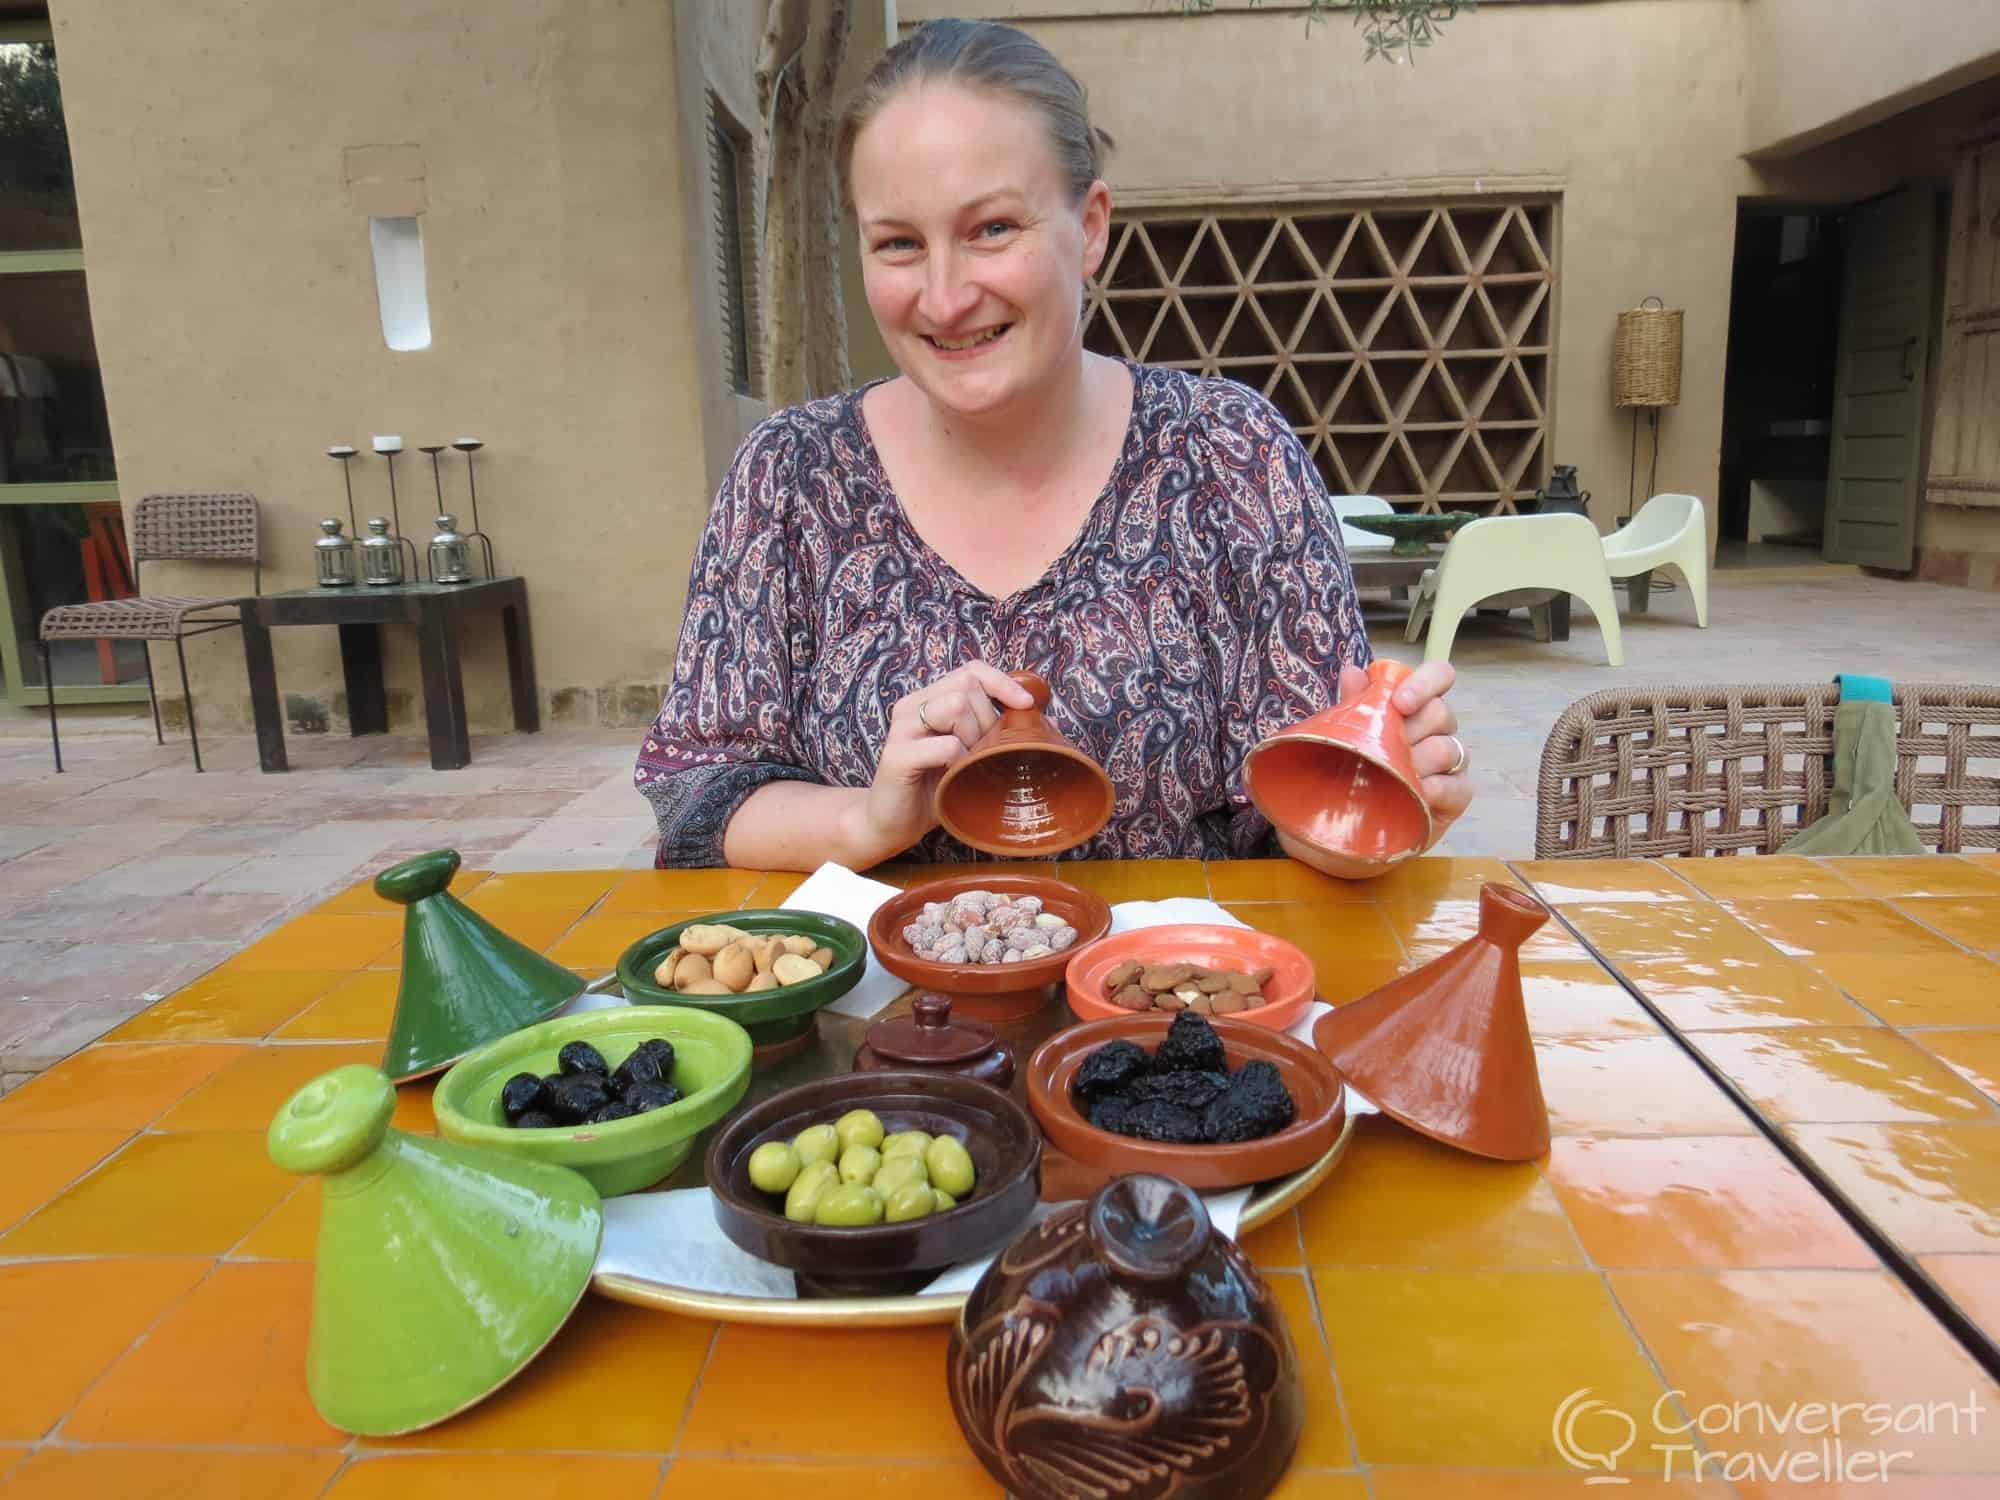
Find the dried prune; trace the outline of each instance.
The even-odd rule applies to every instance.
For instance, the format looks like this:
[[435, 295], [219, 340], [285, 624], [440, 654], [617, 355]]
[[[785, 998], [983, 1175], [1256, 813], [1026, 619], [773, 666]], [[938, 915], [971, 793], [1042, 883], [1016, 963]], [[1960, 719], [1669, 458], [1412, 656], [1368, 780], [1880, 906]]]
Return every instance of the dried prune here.
[[561, 1123], [554, 1116], [543, 1110], [537, 1109], [527, 1111], [510, 1121], [514, 1127], [522, 1129], [539, 1128], [555, 1128]]
[[1288, 1127], [1295, 1115], [1295, 1104], [1274, 1064], [1261, 1060], [1248, 1063], [1229, 1079], [1226, 1091], [1207, 1105], [1201, 1118], [1205, 1138], [1219, 1145], [1259, 1139]]
[[1126, 1134], [1126, 1120], [1133, 1102], [1123, 1094], [1112, 1093], [1104, 1095], [1091, 1102], [1088, 1108], [1089, 1123], [1096, 1128], [1118, 1134]]
[[592, 1072], [563, 1074], [545, 1082], [545, 1109], [559, 1120], [569, 1123], [582, 1123], [615, 1097], [608, 1075]]
[[632, 1107], [634, 1113], [642, 1113], [678, 1102], [682, 1096], [680, 1090], [671, 1083], [660, 1081], [642, 1082], [634, 1084], [623, 1092], [623, 1101]]
[[543, 1080], [535, 1074], [523, 1072], [508, 1079], [501, 1090], [500, 1100], [504, 1118], [514, 1124], [523, 1113], [540, 1108], [543, 1096]]
[[663, 1041], [649, 1041], [642, 1044], [617, 1067], [612, 1076], [614, 1083], [622, 1093], [635, 1084], [643, 1082], [655, 1083], [670, 1081], [674, 1058], [672, 1045]]
[[609, 1076], [610, 1070], [601, 1054], [592, 1044], [582, 1041], [574, 1041], [562, 1047], [558, 1055], [559, 1070], [564, 1075], [593, 1074]]
[[1147, 1100], [1132, 1104], [1126, 1113], [1120, 1133], [1135, 1138], [1172, 1143], [1200, 1143], [1203, 1138], [1201, 1117], [1197, 1113], [1165, 1100]]
[[1146, 1075], [1152, 1065], [1152, 1060], [1142, 1047], [1128, 1040], [1117, 1040], [1098, 1048], [1087, 1057], [1079, 1068], [1073, 1083], [1074, 1090], [1087, 1100], [1124, 1089], [1135, 1080]]
[[1151, 1074], [1134, 1082], [1124, 1093], [1134, 1102], [1164, 1101], [1198, 1114], [1229, 1090], [1231, 1080], [1223, 1072], [1179, 1071]]
[[1226, 1073], [1227, 1065], [1223, 1044], [1210, 1023], [1199, 1015], [1184, 1011], [1176, 1016], [1153, 1058], [1152, 1067], [1155, 1073], [1187, 1071]]
[[641, 1112], [629, 1103], [621, 1100], [613, 1100], [592, 1113], [587, 1123], [603, 1123], [631, 1117]]

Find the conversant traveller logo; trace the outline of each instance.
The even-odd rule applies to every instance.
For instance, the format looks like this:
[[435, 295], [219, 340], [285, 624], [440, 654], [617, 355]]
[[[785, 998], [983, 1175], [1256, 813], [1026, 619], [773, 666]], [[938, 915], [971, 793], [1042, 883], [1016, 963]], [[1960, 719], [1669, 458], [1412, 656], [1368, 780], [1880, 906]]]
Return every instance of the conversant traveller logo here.
[[1629, 1484], [1631, 1474], [1658, 1472], [1664, 1480], [1761, 1481], [1853, 1485], [1885, 1482], [1916, 1467], [1926, 1437], [1977, 1435], [1992, 1410], [1970, 1389], [1964, 1401], [1717, 1401], [1696, 1407], [1678, 1388], [1665, 1392], [1646, 1413], [1656, 1436], [1642, 1454], [1622, 1463], [1639, 1442], [1640, 1422], [1628, 1411], [1598, 1398], [1587, 1386], [1565, 1396], [1554, 1412], [1550, 1433], [1559, 1456], [1572, 1467], [1586, 1473], [1585, 1486]]

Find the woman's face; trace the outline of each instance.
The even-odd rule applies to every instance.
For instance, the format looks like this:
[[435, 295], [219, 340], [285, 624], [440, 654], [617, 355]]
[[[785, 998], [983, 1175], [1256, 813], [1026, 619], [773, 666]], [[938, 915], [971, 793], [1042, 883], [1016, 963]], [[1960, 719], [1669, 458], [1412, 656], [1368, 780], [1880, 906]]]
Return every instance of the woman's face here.
[[1038, 389], [1078, 360], [1082, 287], [1104, 258], [1111, 200], [1103, 182], [1094, 183], [1081, 203], [1073, 203], [1042, 121], [1031, 106], [994, 91], [932, 82], [906, 88], [884, 105], [855, 141], [851, 172], [868, 300], [890, 354], [904, 374], [945, 412], [985, 416]]

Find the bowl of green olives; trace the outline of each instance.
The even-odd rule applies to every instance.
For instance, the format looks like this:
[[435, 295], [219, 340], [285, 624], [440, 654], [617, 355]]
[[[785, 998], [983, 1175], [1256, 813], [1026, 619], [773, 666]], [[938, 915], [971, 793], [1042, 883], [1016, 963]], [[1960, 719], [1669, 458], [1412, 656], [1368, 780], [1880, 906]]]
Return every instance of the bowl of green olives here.
[[871, 1071], [817, 1080], [774, 1095], [734, 1115], [710, 1142], [705, 1166], [718, 1224], [731, 1241], [749, 1253], [794, 1271], [804, 1292], [821, 1295], [893, 1295], [915, 1290], [947, 1266], [991, 1252], [1006, 1243], [1028, 1217], [1040, 1191], [1041, 1136], [1028, 1112], [1007, 1094], [971, 1079], [922, 1071]]
[[689, 1157], [698, 1134], [733, 1109], [749, 1089], [752, 1045], [745, 1028], [726, 1018], [691, 1009], [632, 1005], [562, 1016], [508, 1034], [470, 1053], [443, 1075], [433, 1096], [433, 1111], [444, 1139], [574, 1168], [607, 1197], [642, 1189], [667, 1177]]

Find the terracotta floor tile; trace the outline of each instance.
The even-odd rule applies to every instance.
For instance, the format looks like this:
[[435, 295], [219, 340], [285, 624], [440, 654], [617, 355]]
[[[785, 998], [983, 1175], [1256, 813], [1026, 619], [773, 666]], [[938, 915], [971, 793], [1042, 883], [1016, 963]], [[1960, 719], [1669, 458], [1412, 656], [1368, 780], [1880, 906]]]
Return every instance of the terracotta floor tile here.
[[1353, 887], [1375, 901], [1476, 900], [1481, 886], [1491, 882], [1520, 888], [1523, 882], [1502, 859], [1487, 857], [1428, 856], [1406, 863], [1375, 879], [1352, 883]]
[[2000, 1103], [2000, 1026], [1958, 1030], [1928, 1030], [1910, 1034], [1910, 1039], [1942, 1059], [1963, 1077]]
[[[1913, 1297], [1886, 1272], [1823, 1270], [1747, 1270], [1722, 1272], [1611, 1272], [1612, 1288], [1691, 1418], [1722, 1427], [1702, 1434], [1710, 1453], [1746, 1453], [1778, 1458], [1799, 1447], [1817, 1450], [1819, 1442], [1756, 1420], [1761, 1412], [1780, 1412], [1793, 1403], [1885, 1402], [1893, 1409], [1932, 1401], [1963, 1406], [1974, 1395], [1987, 1411], [1986, 1431], [1960, 1421], [1956, 1435], [1942, 1419], [1933, 1432], [1872, 1435], [1857, 1415], [1848, 1431], [1850, 1445], [1910, 1450], [1912, 1458], [1900, 1466], [1906, 1472], [1959, 1472], [2000, 1469], [1990, 1423], [2000, 1390]], [[1702, 1414], [1718, 1407], [1719, 1422]]]
[[1644, 861], [1594, 860], [1510, 860], [1510, 867], [1545, 901], [1562, 905], [1631, 902], [1687, 901], [1699, 899], [1699, 892], [1678, 878], [1664, 863]]
[[1199, 860], [1122, 861], [1115, 860], [1062, 861], [1058, 878], [1098, 893], [1111, 905], [1130, 900], [1155, 900], [1178, 896], [1209, 897], [1210, 892], [1204, 867]]
[[214, 970], [157, 1003], [109, 1033], [104, 1040], [118, 1042], [151, 1041], [182, 1042], [262, 1038], [339, 983], [345, 971], [322, 970], [291, 973]]
[[1750, 1137], [1592, 1139], [1566, 1136], [1553, 1142], [1546, 1175], [1592, 1260], [1600, 1266], [1625, 1268], [1878, 1267], [1877, 1258], [1839, 1215], [1767, 1140]]
[[692, 910], [718, 911], [749, 906], [751, 896], [765, 880], [765, 872], [731, 868], [691, 870], [648, 870], [623, 874], [592, 911], [596, 915]]
[[320, 1219], [320, 1179], [315, 1176], [299, 1181], [293, 1191], [276, 1205], [229, 1253], [231, 1259], [315, 1260]]
[[1990, 1254], [1942, 1254], [1919, 1257], [1919, 1263], [1931, 1276], [1989, 1336], [2000, 1338], [2000, 1250]]
[[333, 916], [309, 914], [294, 919], [236, 954], [223, 967], [232, 971], [253, 972], [337, 969], [350, 970], [365, 967], [400, 954], [403, 924], [401, 917], [383, 914]]
[[1851, 1200], [1901, 1248], [1913, 1253], [1989, 1252], [2000, 1248], [2000, 1125], [1793, 1125], [1788, 1132]]
[[1812, 966], [1859, 1004], [1893, 1027], [2000, 1025], [2000, 964], [1980, 956], [1955, 953], [1911, 956], [1888, 954], [1831, 954], [1813, 958]]
[[[374, 893], [372, 876], [354, 884], [344, 891], [314, 907], [313, 912], [318, 915], [389, 915], [399, 918], [406, 909], [402, 904], [387, 900]], [[490, 877], [490, 871], [461, 869], [452, 878], [448, 887], [449, 893], [461, 900]]]
[[348, 1438], [324, 1422], [313, 1409], [305, 1384], [305, 1361], [312, 1300], [312, 1266], [286, 1263], [225, 1263], [159, 1322], [144, 1342], [120, 1359], [77, 1405], [63, 1431], [79, 1442], [320, 1448], [342, 1447]]
[[555, 910], [586, 911], [628, 873], [611, 869], [519, 872], [492, 875], [466, 896], [467, 905], [487, 916], [511, 910]]
[[189, 1135], [142, 1135], [97, 1171], [72, 1186], [0, 1238], [0, 1256], [51, 1255], [220, 1255], [236, 1243], [286, 1195], [292, 1179], [267, 1159], [262, 1131]]
[[1531, 1033], [1538, 1037], [1602, 1037], [1659, 1035], [1660, 1027], [1596, 961], [1571, 962], [1524, 959], [1520, 967], [1522, 988]]
[[[681, 1317], [656, 1317], [625, 1305], [587, 1296], [549, 1346], [499, 1392], [450, 1422], [400, 1439], [363, 1439], [363, 1447], [431, 1449], [584, 1449], [596, 1452], [667, 1453], [675, 1447], [691, 1391], [707, 1359], [715, 1330], [713, 1324]], [[645, 1391], [644, 1401], [605, 1403], [605, 1390]]]
[[1330, 1177], [1298, 1210], [1308, 1265], [1316, 1267], [1385, 1266], [1472, 1269], [1581, 1267], [1585, 1259], [1554, 1195], [1533, 1164], [1491, 1162], [1436, 1144], [1379, 1115], [1360, 1119], [1346, 1155]]
[[352, 1460], [325, 1494], [325, 1500], [492, 1500], [506, 1495], [536, 1500], [650, 1500], [659, 1485], [660, 1460], [648, 1459], [510, 1453], [505, 1455], [479, 1454], [373, 1456]]
[[399, 971], [370, 970], [347, 976], [274, 1032], [275, 1041], [368, 1041], [379, 1044], [386, 1039], [394, 1014], [400, 979]]
[[1537, 1043], [1538, 1069], [1553, 1133], [1568, 1135], [1744, 1135], [1756, 1133], [1756, 1127], [1668, 1036], [1608, 1038], [1556, 1038]]
[[[1617, 1488], [1595, 1491], [1580, 1488], [1587, 1481], [1575, 1467], [1550, 1472], [1509, 1474], [1464, 1470], [1377, 1468], [1370, 1471], [1375, 1500], [1466, 1500], [1539, 1500], [1595, 1494], [1614, 1494], [1622, 1500], [1722, 1500], [1735, 1493], [1726, 1482], [1698, 1483], [1692, 1479], [1666, 1478], [1658, 1474], [1622, 1474]], [[1606, 1482], [1600, 1472], [1598, 1482]]]
[[205, 1453], [168, 1449], [112, 1448], [65, 1449], [52, 1447], [41, 1450], [0, 1488], [0, 1500], [221, 1500], [316, 1500], [342, 1463], [340, 1455], [328, 1453]]
[[1673, 872], [1698, 889], [1717, 900], [1798, 899], [1852, 899], [1856, 889], [1824, 861], [1799, 856], [1764, 855], [1676, 860]]
[[1314, 963], [1316, 975], [1321, 968], [1337, 975], [1344, 966], [1357, 962], [1402, 961], [1404, 949], [1378, 907], [1368, 903], [1328, 908], [1299, 904], [1250, 904], [1239, 906], [1223, 902], [1224, 909], [1257, 930], [1276, 936], [1299, 947]]
[[1350, 1470], [1357, 1460], [1344, 1423], [1329, 1350], [1320, 1328], [1309, 1281], [1304, 1274], [1277, 1274], [1267, 1280], [1290, 1334], [1298, 1359], [1306, 1416], [1303, 1432], [1293, 1460], [1294, 1467]]
[[1004, 1493], [976, 1463], [796, 1463], [687, 1457], [672, 1461], [657, 1500], [780, 1500], [784, 1497], [810, 1496], [812, 1500], [956, 1500], [1003, 1500]]
[[[92, 1383], [178, 1299], [212, 1270], [210, 1259], [118, 1259], [0, 1265], [0, 1327], [6, 1328], [11, 1357], [0, 1361], [0, 1437], [33, 1441], [43, 1437]], [[24, 1348], [34, 1350], [33, 1358], [21, 1358]]]
[[0, 1099], [0, 1129], [139, 1129], [215, 1073], [251, 1050], [236, 1045], [146, 1045], [97, 1045], [84, 1050]]
[[714, 907], [671, 912], [640, 912], [606, 916], [592, 915], [576, 921], [567, 931], [544, 950], [553, 961], [573, 969], [588, 965], [614, 967], [621, 954], [638, 940], [666, 927], [714, 914]]
[[132, 1132], [121, 1130], [0, 1131], [0, 1230], [6, 1229], [78, 1179], [131, 1139]]
[[[1580, 1388], [1640, 1421], [1643, 1445], [1647, 1416], [1665, 1391], [1595, 1272], [1508, 1272], [1324, 1269], [1312, 1272], [1360, 1460], [1365, 1464], [1419, 1464], [1516, 1469], [1557, 1469], [1564, 1463], [1552, 1440], [1552, 1419], [1563, 1399]], [[1625, 1472], [1644, 1472], [1640, 1448], [1618, 1461]]]
[[[353, 1063], [381, 1064], [381, 1043], [301, 1043], [289, 1045], [269, 1045], [252, 1049], [197, 1088], [159, 1120], [156, 1128], [165, 1131], [265, 1131], [277, 1112], [296, 1090], [328, 1070]], [[422, 1132], [435, 1130], [429, 1107], [430, 1080], [402, 1086], [393, 1123], [399, 1128]]]
[[1988, 897], [1969, 899], [1930, 897], [1896, 899], [1894, 906], [1913, 919], [1970, 949], [1989, 953], [2000, 952], [2000, 893]]
[[1743, 1089], [1769, 1119], [1786, 1122], [1912, 1121], [2000, 1123], [1994, 1102], [1913, 1042], [1883, 1027], [1796, 1028], [1701, 1033], [1696, 1040], [1702, 1052]]
[[1957, 955], [1961, 950], [1947, 940], [1923, 928], [1885, 902], [1870, 900], [1828, 900], [1805, 902], [1778, 900], [1736, 901], [1726, 908], [1780, 951], [1795, 957], [1840, 954], [1870, 954], [1904, 958]]
[[1325, 904], [1343, 904], [1374, 900], [1376, 882], [1338, 881], [1290, 858], [1212, 861], [1207, 866], [1210, 895], [1218, 903], [1307, 902]]
[[1973, 897], [2000, 898], [2000, 872], [1989, 869], [1977, 862], [1957, 859], [1894, 857], [1849, 857], [1827, 859], [1826, 866], [1858, 888], [1881, 897]]
[[[844, 1331], [725, 1324], [703, 1376], [676, 1451], [688, 1454], [767, 1453], [773, 1413], [784, 1413], [790, 1457], [931, 1458], [961, 1461], [967, 1451], [950, 1409], [944, 1373], [949, 1330], [939, 1327], [873, 1331], [864, 1339]], [[897, 1392], [897, 1419], [887, 1423], [858, 1422], [848, 1403], [828, 1399], [830, 1379], [847, 1391]]]
[[[1629, 961], [1698, 959], [1711, 964], [1729, 958], [1748, 963], [1761, 963], [1774, 957], [1772, 946], [1735, 918], [1725, 905], [1694, 901], [1660, 901], [1656, 902], [1619, 902], [1565, 906], [1563, 915], [1602, 952], [1619, 965]], [[1815, 909], [1819, 903], [1799, 903], [1806, 909]]]
[[1339, 1005], [1361, 998], [1392, 981], [1413, 965], [1405, 959], [1379, 958], [1338, 962], [1324, 968], [1315, 964], [1315, 983], [1319, 998], [1331, 1004]]
[[1238, 1244], [1260, 1270], [1302, 1268], [1305, 1263], [1300, 1243], [1296, 1210], [1288, 1210], [1275, 1220], [1242, 1236]]
[[1619, 962], [1619, 970], [1681, 1031], [1697, 1031], [1800, 1025], [1873, 1025], [1873, 1018], [1846, 999], [1832, 983], [1804, 963], [1774, 954], [1766, 961], [1727, 959], [1712, 961], [1700, 958]]

